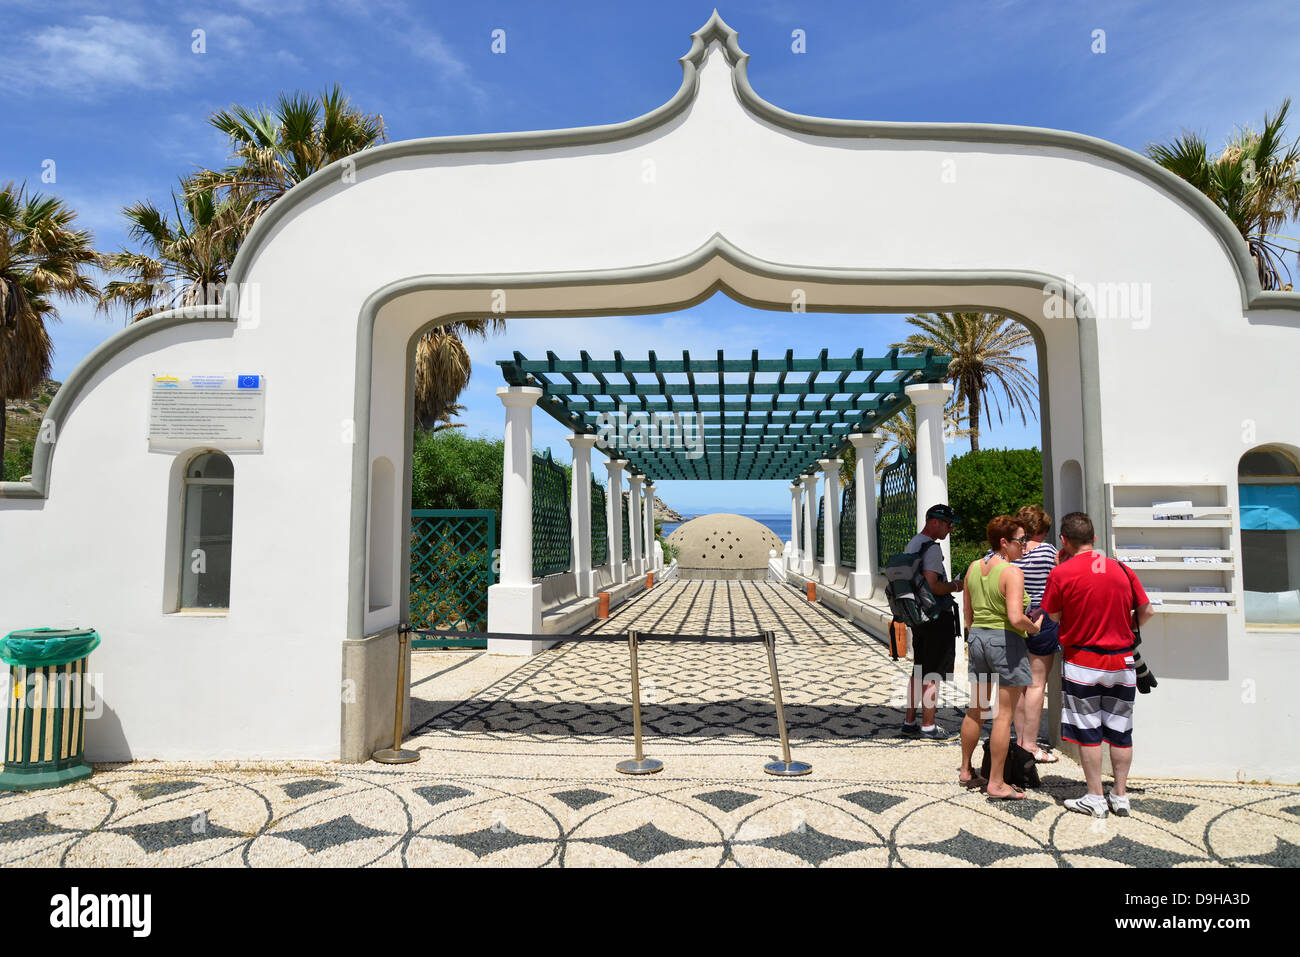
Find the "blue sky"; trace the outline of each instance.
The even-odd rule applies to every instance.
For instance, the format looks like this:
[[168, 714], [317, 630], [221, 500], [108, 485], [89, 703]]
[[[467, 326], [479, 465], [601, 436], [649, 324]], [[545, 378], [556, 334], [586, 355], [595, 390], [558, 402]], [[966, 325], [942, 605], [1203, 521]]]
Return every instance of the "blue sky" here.
[[[271, 102], [281, 90], [317, 91], [336, 80], [364, 110], [383, 113], [391, 138], [594, 125], [628, 119], [662, 104], [677, 88], [690, 33], [709, 18], [711, 3], [458, 3], [373, 0], [181, 3], [3, 0], [0, 31], [6, 40], [0, 75], [7, 105], [0, 119], [0, 181], [21, 180], [70, 201], [103, 250], [127, 243], [119, 208], [146, 196], [161, 206], [181, 173], [224, 161], [227, 144], [205, 121], [215, 108]], [[729, 3], [718, 8], [750, 55], [750, 80], [762, 97], [795, 112], [860, 119], [1012, 123], [1076, 130], [1138, 150], [1191, 128], [1217, 147], [1238, 124], [1255, 123], [1296, 90], [1300, 67], [1300, 3], [1282, 2], [1046, 3], [1038, 0], [949, 3]], [[719, 297], [667, 318], [536, 323], [513, 319], [509, 336], [471, 346], [477, 371], [465, 400], [469, 432], [500, 432], [496, 360], [515, 348], [527, 353], [623, 350], [629, 354], [680, 343], [693, 349], [839, 351], [883, 352], [906, 328], [900, 318], [802, 317], [793, 331], [789, 314], [755, 312]], [[789, 497], [780, 483], [663, 483], [663, 498], [683, 510], [787, 510]], [[124, 321], [70, 305], [54, 330], [58, 380]], [[1037, 426], [1015, 424], [987, 431], [984, 446], [1037, 445]], [[560, 427], [539, 416], [538, 445], [567, 452]], [[790, 38], [796, 28], [806, 34], [806, 53], [793, 53]], [[490, 49], [495, 29], [505, 30], [506, 52]], [[1105, 30], [1105, 53], [1092, 53], [1095, 30]], [[204, 30], [205, 53], [193, 53], [194, 30]], [[53, 160], [54, 182], [41, 182]], [[1300, 133], [1300, 112], [1289, 133]]]

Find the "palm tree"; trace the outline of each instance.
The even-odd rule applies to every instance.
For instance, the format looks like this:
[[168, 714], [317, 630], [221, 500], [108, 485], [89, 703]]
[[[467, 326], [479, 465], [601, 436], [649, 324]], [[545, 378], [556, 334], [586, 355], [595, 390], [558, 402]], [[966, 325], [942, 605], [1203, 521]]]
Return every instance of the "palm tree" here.
[[192, 178], [193, 190], [216, 190], [243, 213], [234, 226], [243, 236], [266, 209], [294, 186], [327, 165], [387, 140], [385, 122], [380, 114], [367, 114], [353, 105], [336, 84], [316, 98], [303, 93], [281, 94], [274, 109], [236, 107], [215, 112], [209, 118], [210, 124], [229, 137], [235, 162], [221, 170], [202, 170]]
[[77, 214], [59, 198], [27, 192], [25, 184], [18, 186], [11, 182], [0, 189], [0, 453], [4, 449], [6, 421], [4, 407], [7, 400], [30, 397], [52, 370], [53, 345], [44, 323], [60, 318], [50, 297], [61, 297], [71, 300], [93, 300], [99, 291], [85, 270], [100, 263], [100, 255], [93, 249], [91, 232], [73, 227]]
[[[910, 403], [879, 426], [877, 430], [886, 440], [878, 449], [874, 468], [877, 478], [896, 456], [901, 447], [914, 455], [916, 446], [916, 417], [915, 406]], [[967, 411], [965, 401], [954, 395], [944, 407], [944, 429], [945, 441], [969, 437], [971, 433], [965, 424]], [[852, 479], [856, 463], [854, 450], [850, 447], [841, 451], [841, 485], [847, 485]]]
[[218, 201], [212, 189], [195, 189], [183, 179], [181, 197], [173, 193], [174, 221], [145, 199], [123, 209], [132, 239], [143, 245], [142, 253], [123, 250], [105, 257], [105, 268], [111, 273], [126, 275], [128, 279], [111, 281], [105, 286], [98, 307], [103, 312], [118, 304], [126, 308], [131, 323], [170, 308], [221, 303], [230, 266], [238, 249], [238, 237], [233, 231], [221, 228], [223, 223], [239, 219], [240, 211]]
[[[381, 114], [367, 114], [353, 105], [336, 84], [317, 99], [302, 93], [280, 96], [274, 110], [235, 107], [212, 114], [209, 122], [231, 139], [234, 163], [219, 171], [204, 170], [194, 176], [192, 189], [217, 191], [240, 213], [224, 221], [242, 237], [265, 210], [295, 185], [331, 163], [387, 140], [386, 129]], [[465, 334], [482, 336], [504, 329], [504, 320], [467, 320], [447, 324], [426, 334], [416, 348], [416, 418], [422, 429], [435, 430], [457, 427], [450, 419], [464, 408], [455, 402], [468, 383], [472, 365], [461, 338]]]
[[987, 419], [985, 395], [991, 396], [1001, 423], [1002, 411], [999, 393], [1005, 398], [1010, 411], [1020, 411], [1023, 423], [1027, 423], [1026, 409], [1036, 415], [1035, 400], [1038, 382], [1020, 351], [1032, 346], [1032, 337], [1026, 328], [1008, 317], [976, 312], [933, 313], [908, 316], [907, 322], [921, 330], [893, 346], [911, 355], [923, 354], [927, 348], [939, 354], [952, 356], [947, 376], [955, 384], [955, 396], [968, 404], [971, 451], [978, 450], [982, 411]]
[[[876, 467], [877, 474], [882, 471], [896, 455], [899, 449], [906, 449], [911, 455], [916, 453], [916, 407], [909, 403], [905, 408], [896, 413], [877, 429], [887, 438], [878, 451]], [[971, 437], [972, 431], [967, 425], [967, 406], [964, 400], [954, 394], [944, 408], [944, 433], [945, 441]]]
[[488, 318], [460, 320], [445, 324], [426, 333], [417, 345], [415, 360], [415, 417], [418, 428], [429, 431], [463, 427], [463, 423], [451, 423], [451, 417], [465, 409], [455, 401], [468, 385], [472, 369], [469, 355], [462, 338], [468, 335], [481, 338], [504, 330], [505, 321], [499, 317]]
[[1264, 290], [1290, 288], [1290, 273], [1285, 264], [1285, 253], [1300, 253], [1300, 246], [1292, 249], [1277, 240], [1297, 242], [1296, 238], [1279, 235], [1277, 230], [1300, 214], [1300, 139], [1288, 146], [1283, 138], [1290, 99], [1284, 100], [1275, 115], [1266, 115], [1263, 130], [1258, 133], [1249, 127], [1237, 131], [1217, 158], [1211, 158], [1205, 140], [1197, 134], [1186, 132], [1170, 144], [1149, 144], [1145, 152], [1153, 161], [1191, 183], [1225, 213], [1244, 238], [1255, 263], [1261, 286]]

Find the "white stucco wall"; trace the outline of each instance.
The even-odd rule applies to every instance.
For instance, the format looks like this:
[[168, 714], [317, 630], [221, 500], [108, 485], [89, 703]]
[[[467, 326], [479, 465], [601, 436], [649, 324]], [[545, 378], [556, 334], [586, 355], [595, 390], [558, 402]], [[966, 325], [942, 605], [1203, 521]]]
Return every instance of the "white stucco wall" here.
[[[1300, 342], [1300, 313], [1258, 309], [1244, 318], [1238, 273], [1220, 240], [1182, 199], [1117, 163], [1064, 147], [817, 135], [780, 128], [746, 110], [732, 82], [732, 68], [715, 42], [703, 62], [696, 99], [674, 120], [619, 142], [557, 148], [405, 155], [359, 167], [355, 179], [308, 191], [252, 250], [245, 276], [261, 303], [255, 324], [202, 323], [162, 330], [112, 359], [82, 392], [57, 440], [48, 500], [0, 499], [0, 627], [91, 624], [105, 636], [92, 667], [104, 673], [109, 717], [88, 727], [90, 758], [335, 757], [339, 748], [340, 643], [348, 634], [349, 571], [364, 568], [364, 556], [350, 556], [354, 439], [366, 428], [353, 422], [359, 318], [369, 296], [412, 277], [443, 277], [381, 308], [372, 344], [368, 453], [405, 467], [406, 350], [416, 329], [444, 314], [490, 309], [490, 289], [508, 285], [507, 316], [549, 310], [635, 309], [687, 301], [722, 279], [740, 295], [783, 308], [802, 287], [810, 305], [843, 310], [976, 306], [1017, 311], [1038, 325], [1046, 342], [1053, 476], [1069, 458], [1086, 465], [1079, 333], [1074, 318], [1044, 318], [1042, 290], [988, 282], [986, 272], [1041, 273], [1085, 284], [1138, 282], [1150, 294], [1150, 322], [1103, 316], [1097, 324], [1104, 481], [1234, 481], [1244, 419], [1254, 420], [1258, 442], [1300, 443], [1288, 385]], [[1291, 726], [1298, 715], [1284, 684], [1297, 670], [1299, 635], [1247, 635], [1240, 617], [1160, 616], [1149, 628], [1149, 661], [1161, 678], [1159, 692], [1138, 702], [1136, 773], [1300, 779], [1300, 749], [1279, 744], [1265, 729]], [[187, 617], [163, 613], [170, 456], [146, 451], [149, 376], [162, 372], [258, 372], [267, 376], [266, 444], [261, 454], [236, 454], [231, 611], [224, 617]], [[749, 257], [788, 267], [880, 273], [855, 283], [771, 275], [707, 254], [678, 273], [593, 285], [590, 276], [545, 290], [511, 275], [647, 268], [687, 256], [717, 237]], [[1227, 673], [1206, 677], [1182, 662], [1185, 633], [1227, 661]], [[397, 622], [403, 591], [392, 606], [363, 612], [364, 634]], [[1255, 704], [1240, 702], [1243, 678], [1259, 682]], [[850, 325], [832, 351], [856, 348]], [[406, 506], [399, 487], [391, 519], [399, 523]], [[791, 345], [799, 344], [799, 315], [790, 314]], [[970, 275], [966, 286], [933, 279]]]

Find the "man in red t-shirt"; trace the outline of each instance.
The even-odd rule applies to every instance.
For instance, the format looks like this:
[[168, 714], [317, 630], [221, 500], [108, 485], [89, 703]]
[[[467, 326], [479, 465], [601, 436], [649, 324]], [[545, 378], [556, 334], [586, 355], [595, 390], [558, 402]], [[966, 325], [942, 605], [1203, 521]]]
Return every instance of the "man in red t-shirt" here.
[[[1063, 653], [1062, 678], [1062, 738], [1078, 744], [1088, 790], [1084, 797], [1064, 801], [1066, 808], [1104, 819], [1110, 809], [1123, 816], [1130, 810], [1125, 788], [1132, 758], [1132, 717], [1136, 686], [1132, 624], [1135, 607], [1139, 627], [1155, 614], [1140, 582], [1124, 565], [1094, 550], [1095, 530], [1087, 514], [1077, 512], [1064, 516], [1060, 528], [1062, 543], [1060, 564], [1049, 574], [1041, 606], [1051, 619], [1060, 623], [1060, 642]], [[1101, 742], [1109, 744], [1115, 783], [1109, 796], [1103, 793], [1101, 774]]]

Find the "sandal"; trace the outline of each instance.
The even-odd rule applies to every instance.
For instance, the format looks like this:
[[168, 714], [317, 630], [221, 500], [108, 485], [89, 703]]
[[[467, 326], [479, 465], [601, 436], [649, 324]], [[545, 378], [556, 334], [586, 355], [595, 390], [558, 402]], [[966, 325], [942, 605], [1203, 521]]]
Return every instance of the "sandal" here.
[[959, 783], [963, 788], [972, 789], [981, 789], [985, 788], [987, 784], [987, 780], [977, 773], [973, 773], [971, 778], [965, 780], [959, 779]]
[[1059, 762], [1058, 756], [1040, 747], [1034, 753], [1033, 758], [1037, 764], [1049, 764]]
[[989, 794], [986, 799], [991, 802], [998, 801], [1014, 800], [1025, 799], [1027, 796], [1023, 789], [1018, 788], [1013, 785], [1007, 785], [1012, 789], [1012, 793], [1003, 795], [997, 795]]

